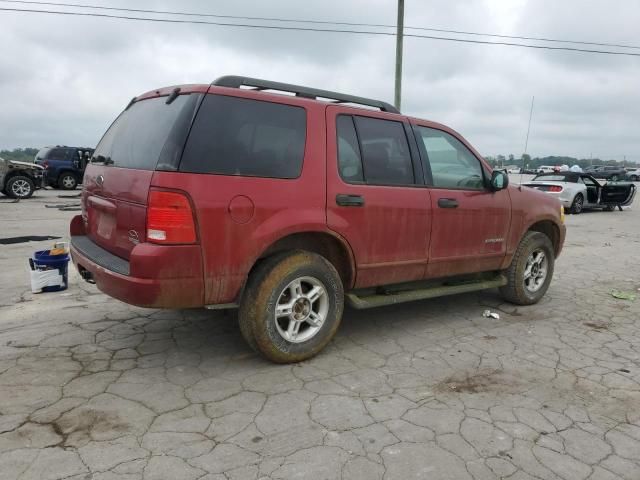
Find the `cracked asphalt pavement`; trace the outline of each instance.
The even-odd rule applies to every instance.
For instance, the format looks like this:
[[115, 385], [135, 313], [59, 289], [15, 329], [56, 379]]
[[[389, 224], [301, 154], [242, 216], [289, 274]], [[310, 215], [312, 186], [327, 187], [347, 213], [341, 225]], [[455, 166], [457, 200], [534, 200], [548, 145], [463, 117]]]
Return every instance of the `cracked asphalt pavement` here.
[[[237, 479], [431, 479], [539, 479], [640, 480], [640, 298], [630, 302], [610, 295], [612, 288], [640, 294], [640, 208], [590, 213], [567, 217], [568, 236], [549, 292], [539, 305], [518, 308], [502, 303], [495, 290], [365, 311], [347, 310], [335, 340], [317, 358], [295, 365], [273, 365], [252, 352], [242, 341], [235, 314], [200, 310], [160, 311], [131, 307], [105, 296], [70, 269], [70, 288], [64, 293], [30, 294], [25, 260], [34, 250], [47, 248], [51, 241], [0, 245], [0, 479], [191, 479], [214, 480]], [[78, 200], [57, 197], [63, 192], [39, 191], [33, 199], [16, 203], [0, 198], [1, 238], [23, 235], [67, 235], [68, 220], [77, 212], [43, 208], [47, 204], [72, 204]], [[481, 316], [486, 308], [500, 313], [500, 320]]]

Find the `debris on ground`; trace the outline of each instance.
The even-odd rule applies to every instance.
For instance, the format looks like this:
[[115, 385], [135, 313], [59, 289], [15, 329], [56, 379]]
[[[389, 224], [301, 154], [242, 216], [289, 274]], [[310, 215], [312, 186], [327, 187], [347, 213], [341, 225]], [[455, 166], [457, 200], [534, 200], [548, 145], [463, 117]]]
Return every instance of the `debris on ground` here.
[[636, 295], [633, 293], [614, 289], [610, 291], [610, 294], [615, 298], [623, 300], [628, 300], [632, 301], [636, 299]]
[[499, 314], [495, 312], [491, 312], [490, 310], [485, 310], [483, 313], [483, 317], [488, 318], [500, 319], [500, 315]]
[[66, 204], [45, 204], [45, 208], [55, 208], [61, 211], [80, 211], [81, 209], [81, 204], [79, 203], [68, 203]]
[[58, 198], [79, 198], [81, 197], [81, 193], [77, 193], [79, 194], [74, 194], [68, 195], [70, 194], [64, 195], [58, 195]]
[[46, 240], [59, 239], [59, 236], [51, 236], [49, 235], [45, 236], [41, 236], [31, 235], [29, 236], [22, 236], [16, 237], [0, 238], [0, 244], [5, 245], [21, 243], [24, 243], [32, 241], [42, 241]]

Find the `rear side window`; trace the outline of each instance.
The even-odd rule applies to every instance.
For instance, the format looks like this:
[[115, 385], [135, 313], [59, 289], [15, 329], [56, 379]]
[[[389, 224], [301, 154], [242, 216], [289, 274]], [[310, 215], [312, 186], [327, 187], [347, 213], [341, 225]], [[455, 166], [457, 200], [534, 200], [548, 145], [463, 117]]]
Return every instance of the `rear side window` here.
[[180, 156], [199, 96], [194, 94], [178, 95], [171, 104], [166, 104], [167, 97], [157, 97], [136, 102], [118, 117], [100, 141], [93, 155], [92, 162], [119, 167], [144, 170], [162, 169], [167, 170], [175, 170]]
[[364, 181], [368, 184], [381, 185], [409, 185], [414, 183], [413, 165], [403, 124], [398, 122], [367, 117], [340, 115], [337, 119], [338, 163], [340, 175], [345, 181], [355, 183]]
[[410, 151], [403, 124], [399, 122], [366, 117], [354, 117], [355, 123], [359, 137], [365, 177], [367, 183], [385, 185], [393, 185], [414, 184], [414, 177]]
[[64, 148], [52, 148], [49, 152], [46, 158], [49, 160], [67, 160], [72, 158], [71, 154], [71, 150]]
[[306, 134], [306, 111], [300, 107], [241, 98], [217, 95], [207, 95], [198, 113], [187, 142], [180, 167], [180, 171], [189, 172], [291, 179], [300, 176], [303, 162]]

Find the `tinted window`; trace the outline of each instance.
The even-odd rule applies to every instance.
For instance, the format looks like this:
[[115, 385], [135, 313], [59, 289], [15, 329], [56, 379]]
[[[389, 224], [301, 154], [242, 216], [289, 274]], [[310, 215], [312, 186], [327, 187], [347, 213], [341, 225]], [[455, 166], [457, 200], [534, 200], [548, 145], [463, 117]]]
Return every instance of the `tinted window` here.
[[479, 161], [460, 141], [448, 133], [438, 130], [425, 127], [417, 127], [416, 129], [420, 136], [427, 154], [428, 160], [432, 175], [433, 185], [437, 187], [455, 189], [484, 189], [483, 172]]
[[365, 117], [354, 117], [360, 143], [360, 148], [363, 164], [363, 172], [365, 181], [369, 184], [393, 185], [414, 184], [414, 176], [409, 148], [403, 124], [399, 122]]
[[63, 148], [52, 148], [48, 154], [46, 158], [46, 159], [51, 160], [62, 160], [69, 159], [71, 158], [70, 151], [69, 149]]
[[[190, 121], [198, 99], [198, 95], [179, 95], [172, 103], [166, 104], [167, 97], [157, 97], [136, 102], [120, 115], [105, 134], [94, 152], [93, 161], [113, 165], [117, 167], [147, 170], [154, 170], [157, 166], [169, 169], [175, 169], [184, 143]], [[188, 122], [182, 121], [186, 117]]]
[[341, 115], [337, 117], [336, 123], [337, 127], [338, 157], [339, 172], [342, 179], [348, 182], [363, 182], [364, 180], [360, 151], [352, 116]]
[[539, 175], [532, 180], [537, 181], [556, 181], [563, 182], [576, 183], [578, 179], [578, 176], [568, 175]]
[[189, 136], [180, 167], [181, 171], [204, 173], [282, 178], [296, 178], [301, 174], [306, 135], [306, 111], [300, 107], [233, 97], [214, 95], [208, 95], [203, 102]]
[[40, 149], [36, 155], [35, 158], [36, 161], [45, 160], [47, 157], [47, 155], [51, 149], [52, 148], [46, 147], [41, 149]]

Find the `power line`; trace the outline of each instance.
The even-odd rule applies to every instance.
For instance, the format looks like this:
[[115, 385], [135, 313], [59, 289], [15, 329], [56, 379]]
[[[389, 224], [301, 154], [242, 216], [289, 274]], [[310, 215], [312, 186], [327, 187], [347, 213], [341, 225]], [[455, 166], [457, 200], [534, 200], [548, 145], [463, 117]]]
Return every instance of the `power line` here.
[[[301, 23], [327, 25], [338, 25], [356, 27], [396, 28], [396, 25], [384, 24], [331, 21], [296, 19], [291, 19], [272, 17], [239, 16], [192, 12], [127, 8], [121, 7], [113, 7], [73, 3], [63, 3], [28, 0], [0, 0], [0, 2], [37, 5], [69, 7], [124, 12], [156, 14], [193, 17], [221, 18], [226, 19], [279, 22], [288, 23]], [[505, 35], [487, 33], [413, 26], [405, 26], [405, 29], [475, 36], [481, 36], [520, 40], [529, 40], [556, 43], [564, 43], [634, 49], [640, 49], [640, 46], [635, 45], [559, 39], [540, 37]]]
[[[26, 13], [36, 13], [54, 15], [89, 17], [163, 23], [210, 25], [228, 27], [251, 28], [274, 30], [339, 33], [366, 35], [389, 36], [395, 37], [396, 33], [386, 32], [342, 29], [326, 29], [307, 27], [287, 26], [261, 25], [242, 23], [232, 23], [197, 20], [189, 20], [167, 19], [93, 13], [10, 8], [0, 7], [0, 11]], [[474, 44], [495, 45], [538, 49], [545, 50], [565, 51], [609, 55], [640, 57], [640, 53], [587, 49], [567, 47], [536, 45], [507, 42], [498, 42], [426, 35], [404, 34], [405, 37], [446, 41]]]

